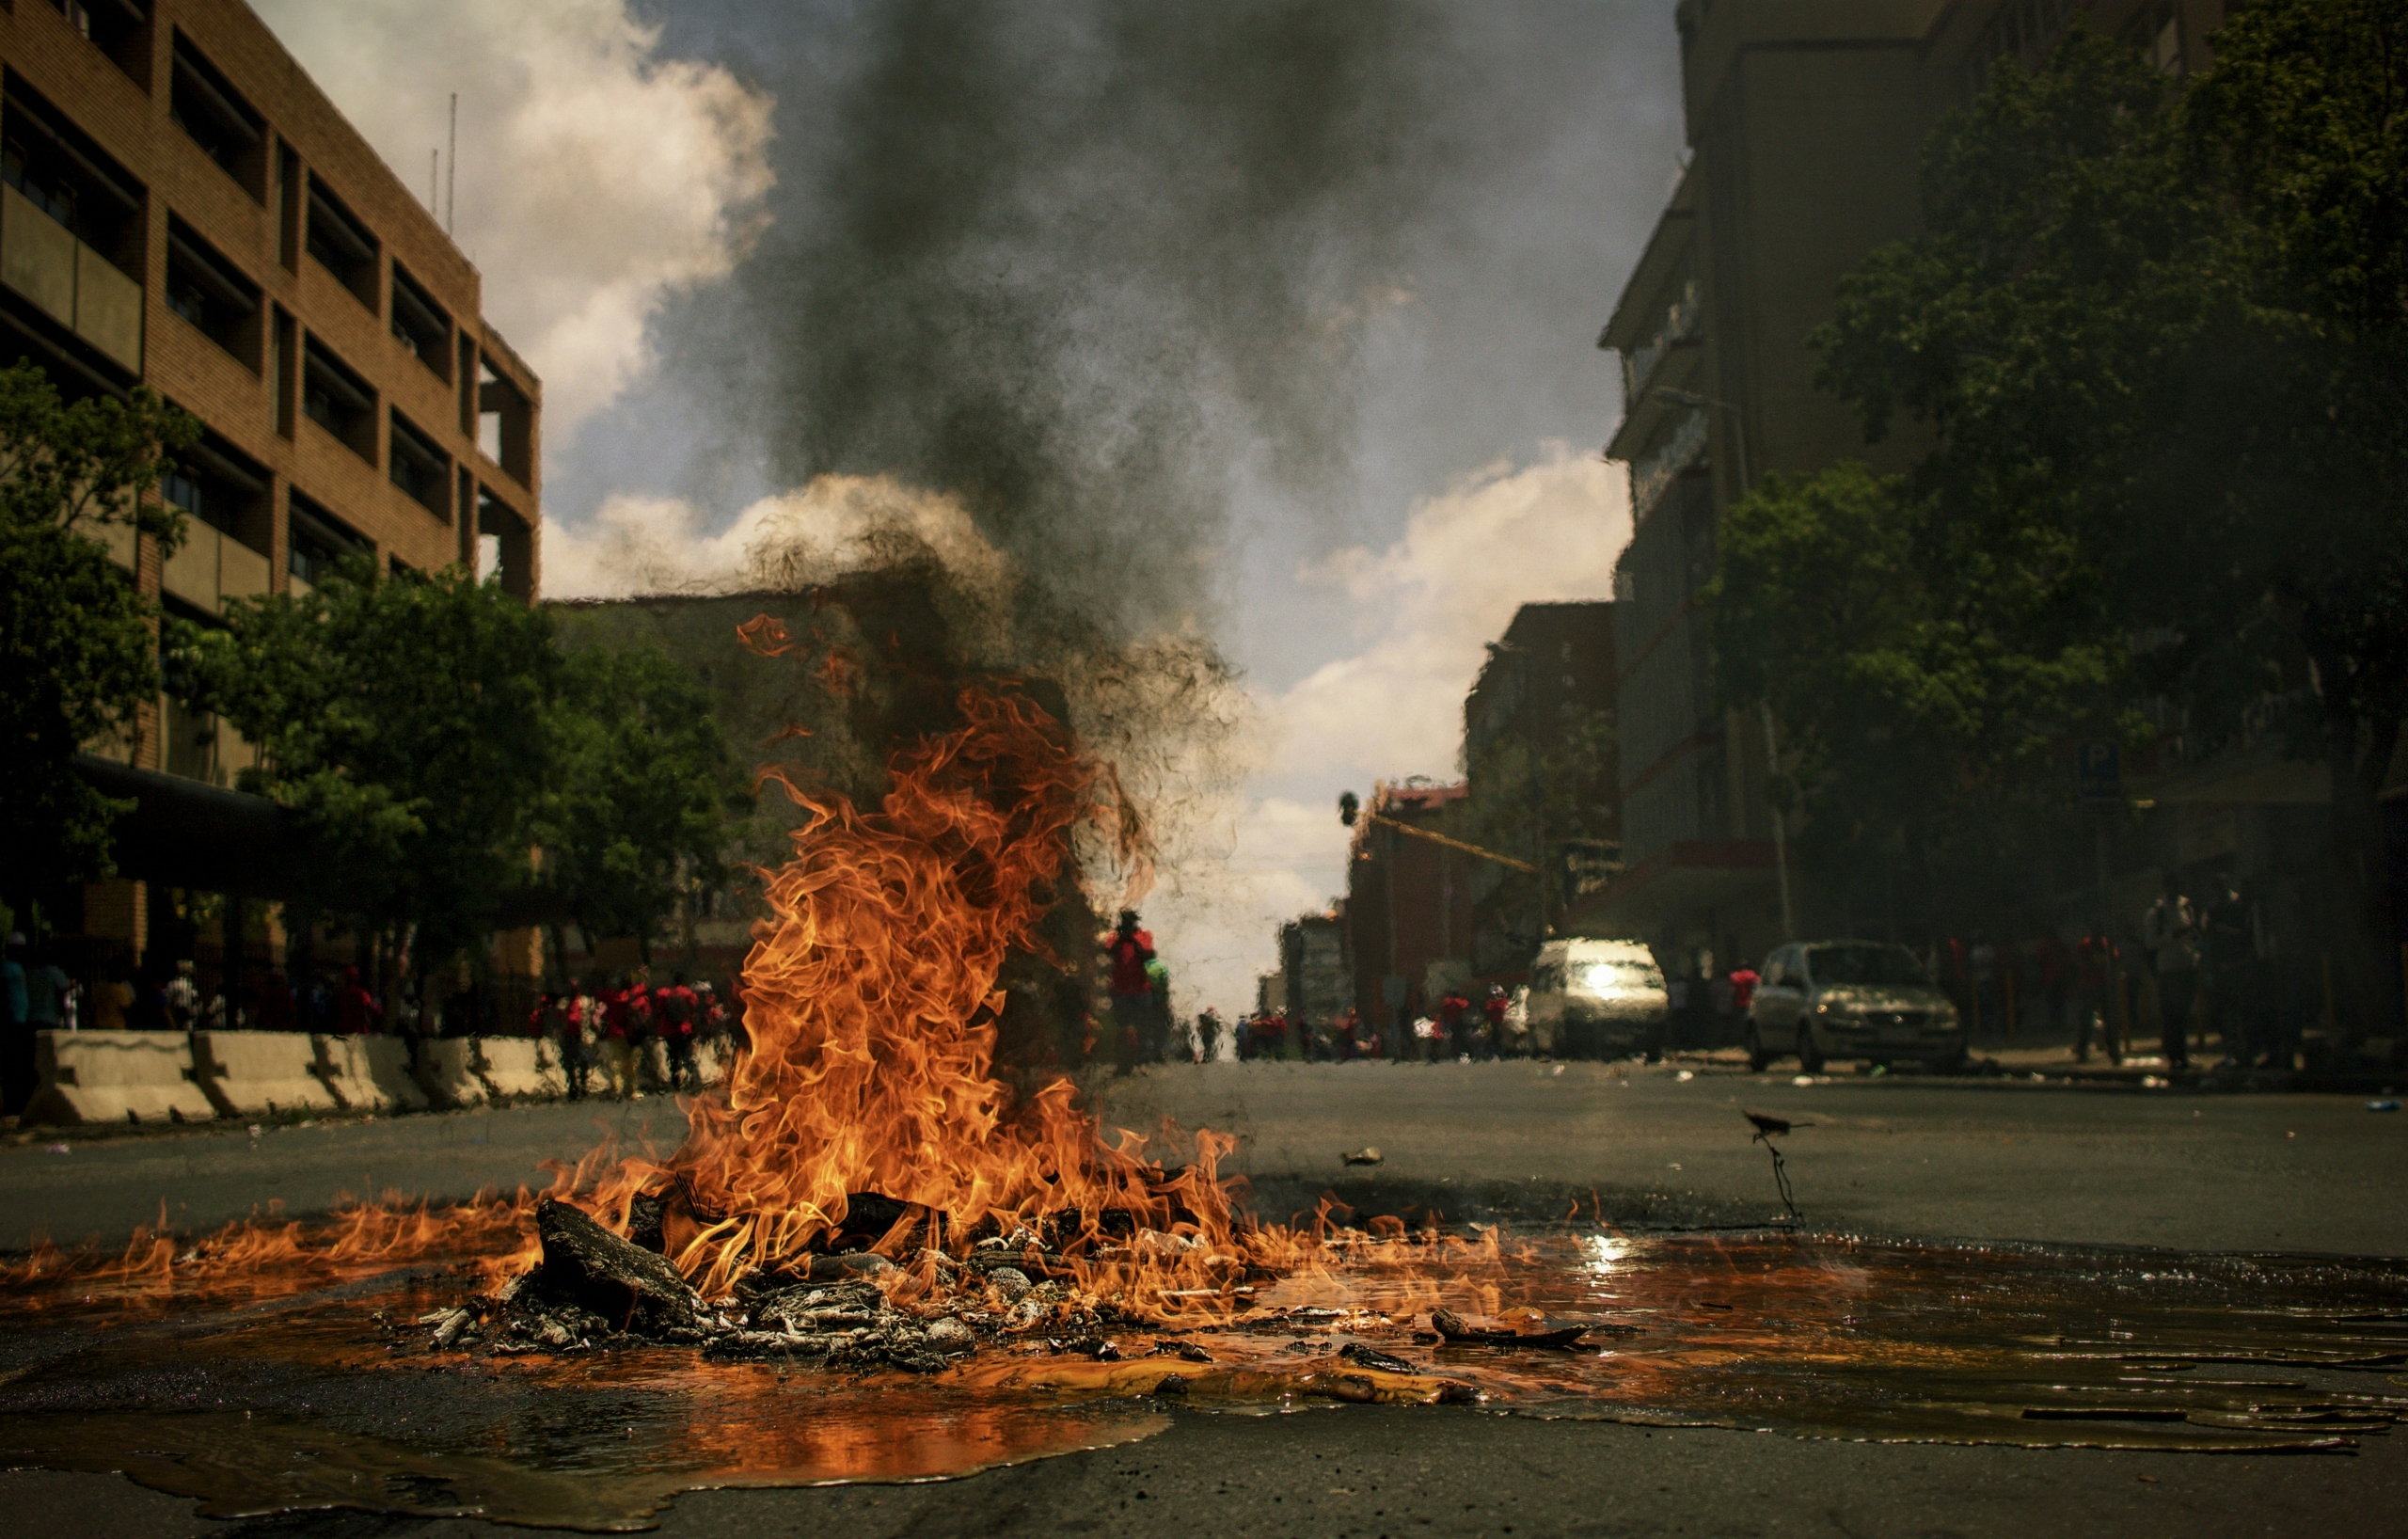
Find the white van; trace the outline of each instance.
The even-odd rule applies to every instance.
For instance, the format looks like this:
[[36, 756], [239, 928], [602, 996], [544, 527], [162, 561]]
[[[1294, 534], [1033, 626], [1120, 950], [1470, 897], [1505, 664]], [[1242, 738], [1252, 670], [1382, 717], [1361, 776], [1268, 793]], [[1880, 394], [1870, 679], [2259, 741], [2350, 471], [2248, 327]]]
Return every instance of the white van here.
[[1566, 939], [1545, 943], [1533, 966], [1527, 1005], [1531, 1052], [1562, 1057], [1617, 1057], [1641, 1052], [1652, 1057], [1661, 1053], [1668, 1009], [1666, 984], [1648, 945], [1630, 940]]

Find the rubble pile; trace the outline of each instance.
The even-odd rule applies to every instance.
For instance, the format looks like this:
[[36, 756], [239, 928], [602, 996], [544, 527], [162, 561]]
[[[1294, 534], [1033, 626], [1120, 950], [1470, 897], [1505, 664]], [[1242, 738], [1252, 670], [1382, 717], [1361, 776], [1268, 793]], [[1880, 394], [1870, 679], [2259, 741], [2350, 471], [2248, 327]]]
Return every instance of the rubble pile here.
[[[536, 1267], [493, 1293], [419, 1318], [435, 1351], [483, 1349], [495, 1354], [571, 1353], [609, 1345], [650, 1342], [692, 1345], [713, 1359], [790, 1362], [832, 1370], [937, 1372], [961, 1358], [998, 1345], [1101, 1359], [1159, 1355], [1196, 1363], [1212, 1360], [1199, 1346], [1160, 1334], [1150, 1346], [1124, 1345], [1115, 1333], [1157, 1324], [1077, 1294], [1054, 1236], [1025, 1228], [980, 1240], [964, 1259], [927, 1249], [916, 1259], [936, 1284], [910, 1302], [897, 1302], [880, 1283], [897, 1281], [895, 1262], [873, 1249], [808, 1253], [780, 1271], [747, 1273], [725, 1300], [703, 1299], [660, 1251], [660, 1213], [638, 1198], [625, 1239], [571, 1204], [546, 1198], [535, 1210], [543, 1258]], [[1128, 1241], [1180, 1244], [1174, 1237], [1132, 1234]]]

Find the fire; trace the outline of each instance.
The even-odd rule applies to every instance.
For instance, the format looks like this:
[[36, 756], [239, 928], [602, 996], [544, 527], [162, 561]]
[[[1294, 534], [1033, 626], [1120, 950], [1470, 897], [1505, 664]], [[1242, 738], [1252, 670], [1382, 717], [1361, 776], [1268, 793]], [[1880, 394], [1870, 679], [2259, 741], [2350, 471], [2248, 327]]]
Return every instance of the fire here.
[[668, 1194], [670, 1254], [706, 1296], [721, 1295], [743, 1271], [785, 1266], [844, 1225], [853, 1194], [879, 1193], [914, 1210], [879, 1239], [879, 1249], [910, 1262], [930, 1248], [964, 1252], [973, 1235], [1046, 1227], [1083, 1283], [1164, 1312], [1193, 1310], [1259, 1260], [1263, 1237], [1240, 1231], [1215, 1168], [1228, 1142], [1203, 1132], [1187, 1168], [1167, 1176], [1133, 1134], [1107, 1145], [1060, 1078], [1018, 1103], [996, 1072], [997, 979], [1011, 948], [1034, 949], [1051, 893], [1071, 871], [1073, 833], [1098, 824], [1126, 851], [1138, 849], [1137, 832], [1110, 772], [1084, 759], [1055, 722], [1026, 699], [971, 690], [960, 696], [961, 727], [897, 756], [889, 791], [875, 811], [777, 781], [809, 817], [794, 834], [795, 857], [772, 877], [743, 978], [752, 1051], [738, 1058], [723, 1089], [690, 1104], [689, 1139], [663, 1165], [627, 1167], [620, 1184]]
[[[1200, 1130], [1184, 1167], [1167, 1172], [1133, 1132], [1107, 1140], [1061, 1077], [1022, 1097], [997, 1073], [998, 979], [1013, 948], [1044, 954], [1038, 930], [1060, 883], [1079, 880], [1073, 840], [1091, 828], [1112, 844], [1137, 881], [1150, 868], [1142, 826], [1112, 770], [1085, 757], [1062, 726], [1024, 696], [971, 690], [959, 696], [960, 726], [897, 754], [888, 792], [874, 810], [767, 773], [806, 815], [788, 862], [772, 874], [742, 979], [750, 1043], [721, 1087], [688, 1103], [689, 1134], [673, 1154], [622, 1157], [608, 1146], [555, 1171], [551, 1189], [624, 1235], [638, 1197], [664, 1198], [666, 1252], [706, 1298], [723, 1297], [747, 1271], [792, 1269], [843, 1230], [899, 1264], [887, 1286], [915, 1297], [935, 1291], [978, 1238], [1021, 1235], [1032, 1263], [1039, 1235], [1051, 1268], [1089, 1295], [1161, 1318], [1227, 1316], [1249, 1276], [1319, 1270], [1324, 1221], [1295, 1231], [1242, 1221], [1217, 1168], [1232, 1141]], [[530, 1194], [449, 1206], [358, 1203], [314, 1226], [255, 1216], [181, 1251], [165, 1229], [142, 1230], [117, 1259], [46, 1250], [11, 1270], [14, 1282], [103, 1281], [135, 1292], [183, 1291], [276, 1271], [320, 1278], [439, 1255], [479, 1261], [497, 1280], [537, 1260]], [[876, 1194], [909, 1206], [875, 1237], [845, 1230], [856, 1195]], [[785, 627], [765, 616], [741, 628], [748, 645], [768, 657], [794, 649]]]

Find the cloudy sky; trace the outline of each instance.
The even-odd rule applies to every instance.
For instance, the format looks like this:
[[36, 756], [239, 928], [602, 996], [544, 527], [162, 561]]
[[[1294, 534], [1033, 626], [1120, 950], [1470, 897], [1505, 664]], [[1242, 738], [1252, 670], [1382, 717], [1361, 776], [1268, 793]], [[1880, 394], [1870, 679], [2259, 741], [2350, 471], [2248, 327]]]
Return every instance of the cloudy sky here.
[[1245, 1006], [1277, 917], [1322, 906], [1344, 885], [1336, 794], [1384, 778], [1455, 772], [1460, 705], [1482, 655], [1520, 602], [1603, 596], [1629, 526], [1622, 474], [1597, 459], [1619, 408], [1610, 360], [1592, 342], [1679, 167], [1677, 52], [1670, 0], [1338, 0], [956, 5], [926, 0], [254, 0], [290, 49], [404, 178], [420, 187], [458, 91], [457, 237], [484, 275], [486, 314], [546, 380], [546, 591], [557, 596], [732, 575], [760, 531], [832, 517], [862, 476], [927, 488], [931, 521], [1019, 574], [1033, 621], [1071, 613], [1117, 634], [1204, 633], [1243, 671], [1243, 784], [1199, 788], [1149, 918], [1194, 1005]]

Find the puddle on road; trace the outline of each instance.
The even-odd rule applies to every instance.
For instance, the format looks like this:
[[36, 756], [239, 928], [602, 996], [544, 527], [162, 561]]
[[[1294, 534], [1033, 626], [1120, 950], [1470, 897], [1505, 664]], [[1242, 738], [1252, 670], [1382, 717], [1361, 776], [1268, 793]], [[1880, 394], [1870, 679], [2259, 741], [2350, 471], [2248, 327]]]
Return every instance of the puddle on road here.
[[[2337, 1450], [2408, 1415], [2394, 1377], [2408, 1361], [2408, 1268], [2386, 1262], [1931, 1246], [1784, 1236], [1562, 1236], [1472, 1246], [1354, 1245], [1326, 1272], [1268, 1289], [1248, 1321], [1178, 1337], [1213, 1361], [1153, 1355], [1157, 1332], [1124, 1331], [1119, 1360], [993, 1347], [946, 1374], [848, 1379], [804, 1367], [710, 1363], [676, 1347], [507, 1357], [426, 1351], [423, 1332], [389, 1328], [461, 1293], [459, 1277], [421, 1273], [259, 1306], [79, 1304], [22, 1312], [0, 1300], [0, 1464], [123, 1473], [223, 1516], [332, 1505], [594, 1530], [637, 1528], [685, 1489], [935, 1478], [1144, 1438], [1170, 1425], [1164, 1407], [1269, 1412], [1332, 1401], [1396, 1398], [1408, 1376], [1365, 1372], [1339, 1353], [1357, 1343], [1476, 1390], [1488, 1408], [1524, 1414], [1878, 1440], [2206, 1451]], [[1598, 1327], [1576, 1349], [1466, 1348], [1427, 1339], [1430, 1304], [1492, 1316], [1518, 1308]]]

